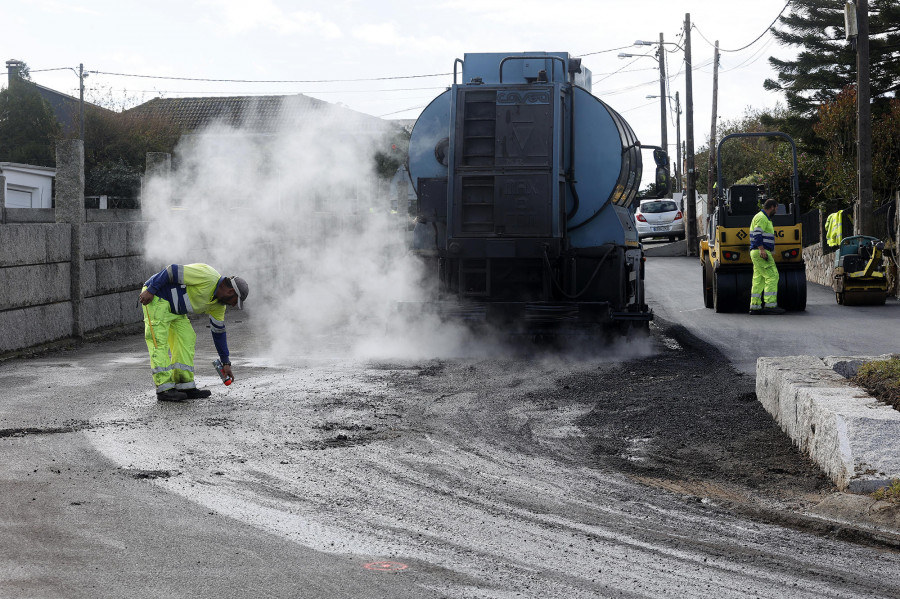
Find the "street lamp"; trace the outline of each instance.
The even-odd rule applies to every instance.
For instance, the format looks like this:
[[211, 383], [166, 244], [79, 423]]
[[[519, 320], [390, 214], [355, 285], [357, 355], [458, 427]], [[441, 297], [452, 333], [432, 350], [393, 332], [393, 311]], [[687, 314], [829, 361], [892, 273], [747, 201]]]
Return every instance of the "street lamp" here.
[[[617, 58], [642, 57], [650, 57], [657, 61], [659, 65], [660, 77], [660, 106], [661, 128], [661, 146], [668, 154], [666, 116], [666, 98], [665, 73], [665, 61], [662, 53], [664, 49], [663, 47], [662, 34], [660, 34], [660, 45], [655, 56], [648, 54], [639, 54], [619, 53]], [[651, 42], [644, 42], [637, 40], [634, 45], [651, 45]]]
[[[682, 112], [680, 106], [679, 93], [677, 90], [674, 98], [676, 106], [676, 121], [677, 143], [676, 179], [676, 191], [682, 192], [681, 168], [682, 164], [681, 151], [680, 116]], [[660, 96], [652, 95], [647, 95], [646, 99], [654, 99]], [[666, 98], [673, 99], [672, 96], [665, 96]]]

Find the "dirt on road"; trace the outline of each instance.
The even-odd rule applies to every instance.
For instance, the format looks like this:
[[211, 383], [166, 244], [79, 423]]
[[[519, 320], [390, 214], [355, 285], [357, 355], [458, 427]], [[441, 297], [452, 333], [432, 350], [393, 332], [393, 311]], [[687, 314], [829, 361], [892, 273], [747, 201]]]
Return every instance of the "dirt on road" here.
[[[391, 359], [353, 356], [339, 340], [313, 340], [297, 355], [280, 354], [279, 364], [265, 354], [266, 339], [253, 335], [252, 323], [235, 323], [237, 382], [225, 389], [212, 370], [198, 379], [215, 390], [210, 400], [157, 403], [148, 384], [142, 339], [68, 353], [20, 363], [0, 372], [35, 414], [8, 406], [3, 442], [31, 457], [24, 444], [74, 435], [101, 453], [103, 475], [139, 496], [135, 485], [198, 505], [217, 522], [237, 521], [288, 543], [352, 564], [393, 563], [403, 566], [403, 585], [436, 597], [495, 597], [700, 596], [715, 588], [719, 597], [781, 596], [787, 587], [796, 598], [896, 596], [900, 588], [897, 547], [848, 511], [848, 501], [792, 445], [755, 399], [753, 378], [739, 373], [717, 352], [678, 328], [657, 321], [648, 335], [607, 347], [546, 348], [521, 343], [453, 357]], [[63, 480], [43, 491], [47, 503], [67, 499], [76, 489]], [[823, 503], [848, 517], [845, 523], [815, 515]], [[100, 498], [79, 491], [78, 505], [100, 505]], [[52, 381], [71, 381], [64, 402]], [[214, 357], [202, 348], [196, 364], [208, 364]], [[24, 475], [41, 474], [46, 465], [37, 464]]]

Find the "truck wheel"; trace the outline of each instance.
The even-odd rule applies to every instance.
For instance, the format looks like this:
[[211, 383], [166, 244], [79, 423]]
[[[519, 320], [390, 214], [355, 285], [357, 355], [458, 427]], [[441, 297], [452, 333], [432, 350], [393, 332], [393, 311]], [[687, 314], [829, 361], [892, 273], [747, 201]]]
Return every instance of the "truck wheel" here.
[[701, 264], [702, 272], [702, 289], [704, 304], [705, 308], [714, 308], [714, 296], [712, 284], [708, 271], [709, 269], [705, 261]]
[[792, 311], [801, 311], [805, 310], [807, 299], [807, 284], [805, 270], [792, 270], [783, 273], [784, 285], [779, 280], [779, 291], [778, 289], [779, 304], [782, 308]]
[[739, 304], [738, 282], [737, 277], [734, 273], [725, 273], [713, 272], [713, 298], [715, 311], [718, 313], [729, 312], [734, 312], [737, 308]]

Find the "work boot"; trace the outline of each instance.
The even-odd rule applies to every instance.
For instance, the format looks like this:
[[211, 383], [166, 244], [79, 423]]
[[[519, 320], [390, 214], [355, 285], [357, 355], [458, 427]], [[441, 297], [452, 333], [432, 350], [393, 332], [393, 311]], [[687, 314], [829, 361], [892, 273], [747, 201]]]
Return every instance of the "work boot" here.
[[185, 401], [188, 397], [185, 393], [178, 391], [174, 389], [170, 389], [161, 393], [157, 393], [157, 397], [158, 401]]
[[787, 311], [783, 308], [776, 306], [771, 307], [765, 307], [761, 310], [764, 314], [777, 315], [783, 314]]
[[764, 313], [762, 309], [752, 309], [748, 311], [750, 315], [759, 315]]
[[188, 399], [198, 399], [207, 398], [211, 396], [211, 391], [207, 389], [200, 389], [195, 388], [191, 389], [186, 389], [182, 391]]

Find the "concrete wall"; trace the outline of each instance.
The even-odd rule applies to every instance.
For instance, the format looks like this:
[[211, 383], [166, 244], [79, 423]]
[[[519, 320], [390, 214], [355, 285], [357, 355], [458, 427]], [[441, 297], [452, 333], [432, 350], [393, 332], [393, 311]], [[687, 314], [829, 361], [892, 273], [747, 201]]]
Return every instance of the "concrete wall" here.
[[0, 222], [0, 356], [57, 342], [75, 341], [100, 332], [125, 328], [139, 328], [143, 315], [136, 302], [141, 283], [158, 269], [145, 264], [143, 254], [146, 223], [140, 220], [140, 211], [102, 210], [85, 211], [83, 191], [83, 145], [78, 139], [60, 142], [57, 153], [58, 177], [55, 209], [33, 210], [6, 210], [0, 195], [0, 213], [9, 217], [21, 212], [21, 218], [7, 218]]

